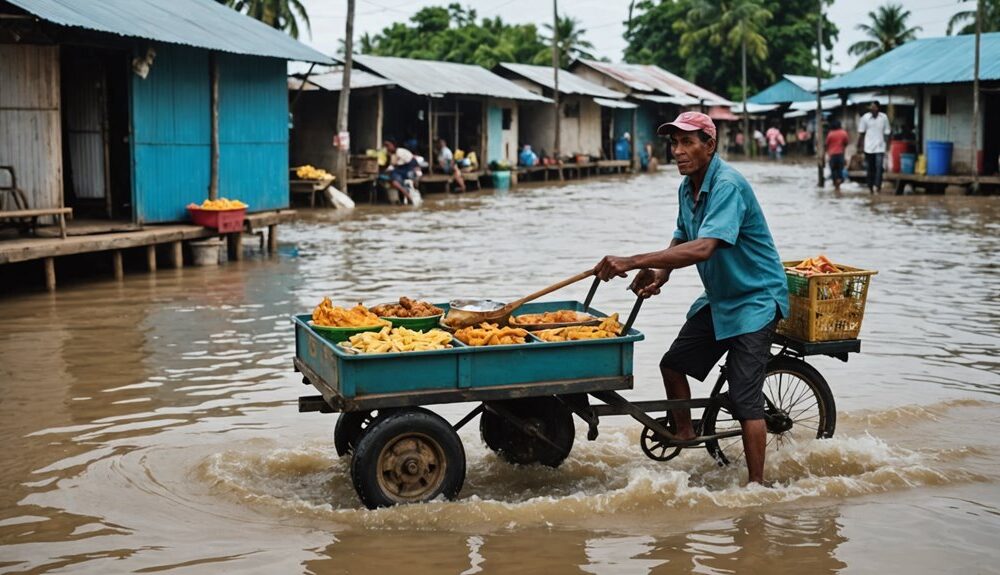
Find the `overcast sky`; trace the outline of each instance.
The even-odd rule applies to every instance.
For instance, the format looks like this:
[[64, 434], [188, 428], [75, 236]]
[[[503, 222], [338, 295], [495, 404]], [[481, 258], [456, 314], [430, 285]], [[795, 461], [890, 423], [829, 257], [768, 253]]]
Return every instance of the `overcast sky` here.
[[[586, 36], [595, 46], [597, 55], [606, 57], [613, 61], [620, 61], [626, 44], [623, 35], [630, 0], [560, 0], [559, 5], [560, 13], [578, 18], [586, 31]], [[425, 6], [446, 6], [450, 0], [356, 0], [355, 35], [367, 32], [373, 35], [395, 21], [404, 21]], [[308, 11], [312, 25], [312, 38], [304, 34], [302, 40], [326, 53], [334, 54], [343, 35], [346, 18], [346, 0], [302, 0]], [[829, 10], [829, 18], [840, 28], [840, 37], [834, 49], [835, 71], [844, 71], [853, 68], [855, 59], [847, 54], [847, 47], [862, 37], [854, 28], [857, 24], [867, 20], [867, 13], [880, 3], [876, 0], [836, 0]], [[541, 24], [552, 20], [552, 3], [544, 0], [467, 0], [460, 3], [475, 8], [480, 16], [501, 16], [504, 21]], [[950, 16], [963, 8], [957, 0], [901, 0], [912, 13], [911, 25], [922, 26], [920, 37], [943, 36]], [[973, 2], [967, 2], [964, 7], [974, 7]]]

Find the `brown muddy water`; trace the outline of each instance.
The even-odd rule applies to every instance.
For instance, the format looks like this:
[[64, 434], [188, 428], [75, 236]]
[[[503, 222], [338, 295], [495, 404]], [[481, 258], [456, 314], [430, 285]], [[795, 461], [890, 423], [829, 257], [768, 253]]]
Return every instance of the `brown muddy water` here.
[[[740, 164], [758, 193], [783, 256], [791, 258], [825, 253], [836, 261], [877, 269], [862, 337], [864, 351], [845, 364], [827, 357], [810, 360], [831, 383], [839, 409], [836, 437], [792, 446], [767, 460], [776, 489], [742, 488], [744, 468], [716, 468], [703, 450], [690, 450], [667, 464], [645, 459], [637, 445], [640, 426], [629, 418], [606, 418], [598, 441], [588, 442], [579, 423], [576, 448], [560, 469], [511, 467], [483, 447], [474, 424], [462, 429], [469, 475], [458, 500], [374, 511], [362, 509], [350, 485], [347, 461], [333, 455], [333, 415], [297, 414], [296, 397], [310, 392], [291, 369], [293, 332], [287, 316], [308, 311], [326, 294], [339, 303], [387, 301], [404, 294], [439, 301], [473, 295], [508, 300], [591, 266], [603, 255], [653, 250], [667, 243], [674, 225], [678, 177], [671, 168], [654, 175], [429, 199], [421, 209], [361, 207], [349, 215], [317, 213], [282, 229], [282, 251], [277, 258], [254, 257], [215, 269], [191, 268], [130, 275], [120, 284], [101, 278], [61, 285], [57, 294], [25, 293], [0, 299], [0, 571], [16, 573], [576, 573], [1000, 573], [1000, 306], [1000, 202], [995, 198], [870, 197], [858, 189], [838, 195], [815, 188], [810, 167]], [[662, 397], [656, 364], [700, 289], [694, 270], [678, 272], [661, 295], [646, 304], [636, 326], [648, 336], [637, 346], [635, 400]], [[619, 281], [599, 290], [596, 304], [601, 310], [627, 312], [632, 301]], [[454, 422], [470, 407], [451, 405], [436, 410]], [[556, 296], [583, 298], [583, 284]]]

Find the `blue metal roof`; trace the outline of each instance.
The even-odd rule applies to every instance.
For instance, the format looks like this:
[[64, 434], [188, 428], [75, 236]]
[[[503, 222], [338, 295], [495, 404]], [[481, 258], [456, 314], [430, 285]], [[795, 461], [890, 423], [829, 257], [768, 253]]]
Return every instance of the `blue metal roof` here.
[[284, 33], [211, 0], [174, 0], [164, 1], [142, 0], [6, 0], [10, 3], [42, 19], [58, 25], [81, 28], [125, 36], [166, 42], [231, 53], [331, 64], [336, 63], [333, 59], [292, 38]]
[[[934, 84], [971, 83], [973, 79], [975, 37], [971, 35], [921, 39], [909, 42], [852, 71], [824, 83], [821, 90], [825, 93], [839, 91], [853, 91], [895, 86]], [[980, 80], [1000, 80], [1000, 32], [982, 34], [980, 52]]]
[[802, 101], [815, 100], [816, 96], [814, 93], [804, 89], [794, 82], [785, 77], [781, 80], [752, 96], [747, 99], [748, 103], [759, 104], [782, 104]]

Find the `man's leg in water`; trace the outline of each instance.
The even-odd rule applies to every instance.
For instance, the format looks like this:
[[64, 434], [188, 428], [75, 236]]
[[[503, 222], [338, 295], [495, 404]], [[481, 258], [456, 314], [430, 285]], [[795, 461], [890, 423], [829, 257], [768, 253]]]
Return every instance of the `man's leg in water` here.
[[[666, 366], [661, 366], [661, 372], [668, 399], [675, 400], [691, 399], [691, 391], [686, 375]], [[683, 440], [690, 439], [696, 436], [691, 419], [691, 410], [687, 408], [672, 409], [672, 414], [676, 424], [677, 438]]]
[[742, 438], [748, 471], [749, 482], [764, 484], [763, 476], [766, 442], [766, 424], [764, 419], [753, 419], [740, 421], [743, 433]]

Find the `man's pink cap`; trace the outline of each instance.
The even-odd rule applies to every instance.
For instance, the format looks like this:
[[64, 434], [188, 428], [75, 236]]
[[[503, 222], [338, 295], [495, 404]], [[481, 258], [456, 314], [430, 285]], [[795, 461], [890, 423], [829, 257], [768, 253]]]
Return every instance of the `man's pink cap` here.
[[659, 126], [657, 130], [657, 135], [668, 135], [671, 127], [687, 132], [696, 131], [703, 131], [712, 138], [716, 138], [717, 132], [716, 127], [712, 119], [707, 115], [703, 113], [690, 111], [681, 113], [673, 122], [665, 123]]

